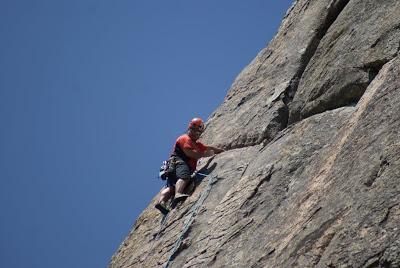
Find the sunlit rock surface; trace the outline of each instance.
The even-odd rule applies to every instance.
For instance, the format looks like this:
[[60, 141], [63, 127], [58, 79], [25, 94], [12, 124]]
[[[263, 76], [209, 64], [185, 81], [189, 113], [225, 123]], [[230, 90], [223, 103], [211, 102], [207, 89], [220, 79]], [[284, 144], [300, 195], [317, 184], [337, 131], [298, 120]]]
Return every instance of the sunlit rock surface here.
[[161, 215], [154, 208], [155, 197], [135, 222], [131, 231], [112, 258], [108, 267], [361, 267], [400, 267], [400, 18], [400, 0], [298, 0], [288, 11], [276, 36], [237, 77], [222, 104], [208, 119], [206, 131], [201, 138], [205, 143], [223, 146], [227, 151], [210, 159], [203, 159], [200, 164], [202, 171], [211, 174], [206, 178], [198, 178], [194, 192], [185, 202], [170, 212], [163, 225]]

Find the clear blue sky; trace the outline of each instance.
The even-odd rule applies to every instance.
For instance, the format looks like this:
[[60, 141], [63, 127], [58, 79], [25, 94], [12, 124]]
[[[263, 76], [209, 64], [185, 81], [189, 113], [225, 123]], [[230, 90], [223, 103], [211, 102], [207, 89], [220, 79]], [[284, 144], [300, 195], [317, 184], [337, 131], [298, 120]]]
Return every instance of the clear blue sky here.
[[235, 77], [272, 38], [292, 0], [267, 1], [263, 0], [169, 0], [120, 0], [116, 1], [94, 0], [0, 0], [0, 120], [1, 124], [0, 141], [0, 267], [21, 268], [105, 267], [141, 212], [164, 184], [157, 177], [159, 165], [168, 155], [177, 136], [185, 131], [188, 121], [195, 116], [207, 118], [221, 103]]

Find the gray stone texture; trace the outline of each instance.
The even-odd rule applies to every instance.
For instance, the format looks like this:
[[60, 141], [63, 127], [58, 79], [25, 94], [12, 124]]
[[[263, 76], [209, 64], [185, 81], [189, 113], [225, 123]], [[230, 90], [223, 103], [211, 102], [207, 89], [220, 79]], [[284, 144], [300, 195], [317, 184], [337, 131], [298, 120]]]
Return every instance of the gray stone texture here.
[[297, 91], [293, 101], [290, 105], [290, 123], [317, 113], [347, 105], [352, 105], [356, 103], [384, 64], [398, 55], [400, 48], [400, 0], [353, 0], [348, 3], [322, 39], [312, 59], [309, 63], [302, 77]]
[[[204, 202], [194, 214], [192, 208], [207, 189], [207, 178], [197, 180], [195, 190], [185, 202], [170, 212], [164, 226], [160, 226], [161, 216], [154, 208], [156, 196], [136, 221], [131, 231], [112, 258], [109, 267], [187, 267], [400, 267], [400, 55], [400, 1], [388, 0], [315, 1], [299, 0], [288, 11], [276, 37], [238, 76], [224, 101], [207, 122], [207, 130], [201, 138], [205, 143], [212, 143], [228, 148], [226, 152], [201, 161], [200, 170], [218, 178]], [[190, 216], [194, 221], [187, 224]], [[181, 232], [187, 226], [187, 232]]]
[[207, 130], [203, 136], [204, 140], [226, 148], [236, 148], [258, 144], [264, 140], [271, 140], [278, 132], [286, 127], [289, 115], [288, 104], [297, 88], [298, 82], [302, 74], [325, 32], [344, 6], [347, 1], [343, 0], [333, 0], [305, 1], [299, 1], [289, 10], [282, 23], [277, 34], [266, 48], [261, 51], [257, 56], [239, 75], [235, 80], [225, 99], [218, 109], [210, 117], [207, 124]]

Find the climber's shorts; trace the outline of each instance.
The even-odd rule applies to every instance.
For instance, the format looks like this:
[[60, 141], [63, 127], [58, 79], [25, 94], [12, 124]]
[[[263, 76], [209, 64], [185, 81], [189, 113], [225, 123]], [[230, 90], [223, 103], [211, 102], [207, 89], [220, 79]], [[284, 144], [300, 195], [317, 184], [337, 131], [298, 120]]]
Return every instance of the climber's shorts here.
[[181, 161], [180, 162], [176, 164], [175, 169], [174, 175], [167, 178], [166, 186], [169, 187], [175, 187], [175, 185], [178, 180], [178, 179], [189, 180], [191, 179], [191, 176], [192, 172], [189, 167], [185, 162]]

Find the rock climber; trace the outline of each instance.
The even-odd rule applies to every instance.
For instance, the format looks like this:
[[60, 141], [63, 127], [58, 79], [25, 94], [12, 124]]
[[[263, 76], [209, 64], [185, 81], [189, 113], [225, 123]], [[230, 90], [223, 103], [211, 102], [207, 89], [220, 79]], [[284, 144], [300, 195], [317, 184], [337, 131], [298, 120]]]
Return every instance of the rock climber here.
[[185, 199], [188, 195], [185, 191], [187, 187], [192, 181], [191, 175], [196, 169], [198, 159], [204, 157], [208, 157], [224, 152], [224, 150], [216, 147], [205, 145], [198, 140], [204, 129], [204, 124], [202, 118], [193, 118], [189, 123], [188, 128], [186, 133], [178, 137], [175, 143], [169, 160], [174, 164], [174, 171], [172, 175], [167, 178], [166, 186], [164, 188], [161, 192], [157, 204], [154, 206], [164, 214], [168, 214], [169, 210], [167, 205], [167, 201], [174, 196], [174, 202], [178, 202]]

